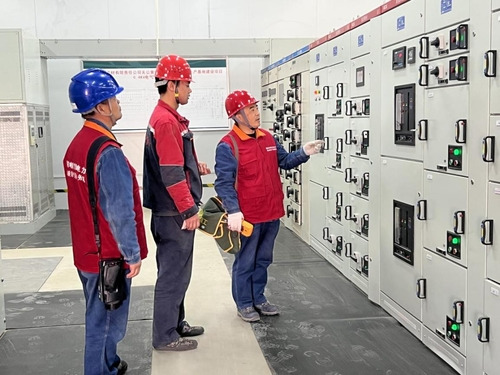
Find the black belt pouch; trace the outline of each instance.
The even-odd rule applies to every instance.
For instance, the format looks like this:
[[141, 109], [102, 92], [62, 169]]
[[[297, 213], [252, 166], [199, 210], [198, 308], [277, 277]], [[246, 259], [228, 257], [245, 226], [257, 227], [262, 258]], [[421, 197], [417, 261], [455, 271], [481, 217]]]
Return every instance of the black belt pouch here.
[[101, 259], [99, 262], [99, 298], [104, 304], [106, 309], [110, 310], [114, 310], [120, 307], [125, 299], [127, 298], [125, 276], [125, 270], [123, 267], [123, 259]]

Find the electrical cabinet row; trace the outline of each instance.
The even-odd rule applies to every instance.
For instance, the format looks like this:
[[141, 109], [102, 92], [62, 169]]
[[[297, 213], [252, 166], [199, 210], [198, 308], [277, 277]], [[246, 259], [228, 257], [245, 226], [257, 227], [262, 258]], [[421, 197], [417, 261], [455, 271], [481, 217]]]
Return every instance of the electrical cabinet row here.
[[4, 53], [0, 61], [0, 69], [3, 73], [4, 79], [0, 96], [0, 149], [4, 156], [0, 162], [0, 234], [33, 234], [56, 215], [55, 205], [50, 128], [50, 114], [48, 103], [47, 62], [40, 57], [40, 41], [22, 30], [12, 29], [0, 29], [0, 43], [8, 53]]
[[381, 7], [374, 17], [350, 24], [312, 45], [308, 51], [282, 65], [262, 72], [263, 123], [290, 152], [310, 139], [324, 139], [324, 149], [299, 169], [282, 173], [286, 216], [283, 222], [341, 272], [460, 374], [496, 374], [500, 365], [500, 160], [500, 81], [497, 58], [500, 47], [500, 0], [454, 1], [411, 0], [389, 2], [387, 12]]
[[[299, 150], [303, 143], [303, 122], [308, 120], [310, 112], [308, 92], [309, 84], [309, 62], [307, 54], [302, 54], [293, 60], [278, 67], [268, 74], [262, 75], [262, 126], [272, 132], [276, 140], [289, 152]], [[303, 166], [303, 164], [291, 170], [279, 170], [283, 187], [285, 216], [282, 221], [298, 235], [303, 238], [309, 238], [308, 226], [303, 224], [309, 222], [309, 207], [307, 203], [309, 199], [307, 186], [309, 177]]]

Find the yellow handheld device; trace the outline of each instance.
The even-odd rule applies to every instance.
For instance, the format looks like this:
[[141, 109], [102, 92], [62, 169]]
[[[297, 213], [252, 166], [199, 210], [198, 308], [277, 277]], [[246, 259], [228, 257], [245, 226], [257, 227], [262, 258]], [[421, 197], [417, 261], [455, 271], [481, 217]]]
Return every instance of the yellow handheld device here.
[[244, 220], [242, 222], [242, 227], [241, 234], [246, 237], [248, 237], [252, 234], [253, 230], [253, 224]]

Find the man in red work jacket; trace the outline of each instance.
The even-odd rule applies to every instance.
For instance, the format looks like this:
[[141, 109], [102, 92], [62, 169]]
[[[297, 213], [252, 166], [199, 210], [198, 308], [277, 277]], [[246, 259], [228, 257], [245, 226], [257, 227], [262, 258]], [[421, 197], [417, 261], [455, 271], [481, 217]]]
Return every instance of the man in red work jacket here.
[[226, 100], [225, 106], [228, 117], [234, 120], [235, 124], [230, 132], [222, 138], [216, 149], [216, 159], [215, 170], [216, 174], [215, 189], [228, 213], [228, 229], [241, 232], [243, 218], [254, 225], [252, 234], [248, 237], [241, 236], [241, 251], [235, 255], [232, 270], [232, 295], [237, 307], [237, 315], [246, 322], [259, 321], [260, 315], [279, 315], [278, 307], [268, 302], [264, 292], [267, 281], [267, 270], [272, 262], [274, 242], [279, 230], [279, 220], [284, 214], [283, 201], [284, 197], [278, 168], [291, 169], [309, 160], [309, 156], [319, 152], [324, 142], [320, 140], [308, 142], [298, 150], [290, 153], [267, 131], [260, 128], [260, 115], [256, 99], [246, 91], [240, 90], [230, 93]]
[[184, 299], [191, 278], [195, 229], [199, 226], [198, 208], [201, 202], [202, 190], [201, 175], [211, 173], [206, 164], [198, 162], [193, 141], [193, 134], [189, 129], [189, 121], [177, 112], [178, 107], [188, 103], [192, 78], [190, 66], [184, 58], [174, 55], [169, 55], [162, 58], [157, 65], [155, 78], [160, 98], [151, 116], [145, 138], [143, 178], [143, 192], [144, 206], [152, 210], [151, 230], [157, 246], [157, 279], [155, 287], [153, 323], [153, 347], [160, 351], [178, 351], [191, 350], [197, 348], [197, 341], [185, 337], [201, 335], [205, 330], [200, 326], [190, 326], [185, 320]]
[[[140, 273], [141, 260], [147, 256], [147, 248], [139, 190], [134, 169], [125, 157], [111, 129], [122, 116], [120, 102], [115, 96], [124, 90], [109, 73], [99, 69], [88, 69], [79, 73], [72, 78], [69, 88], [69, 98], [74, 107], [73, 112], [80, 113], [85, 120], [82, 128], [74, 138], [68, 148], [64, 158], [64, 168], [68, 191], [68, 198], [74, 262], [83, 286], [86, 301], [84, 375], [124, 375], [128, 366], [117, 354], [117, 343], [123, 339], [126, 331], [129, 309], [131, 279]], [[99, 259], [116, 259], [123, 258], [127, 269], [125, 281], [126, 297], [119, 307], [108, 308], [98, 297], [99, 273]], [[96, 215], [97, 227], [95, 227], [89, 194], [89, 174], [86, 166], [94, 169], [93, 177], [96, 200]], [[94, 144], [98, 140], [102, 142], [92, 163], [87, 165], [87, 158]]]

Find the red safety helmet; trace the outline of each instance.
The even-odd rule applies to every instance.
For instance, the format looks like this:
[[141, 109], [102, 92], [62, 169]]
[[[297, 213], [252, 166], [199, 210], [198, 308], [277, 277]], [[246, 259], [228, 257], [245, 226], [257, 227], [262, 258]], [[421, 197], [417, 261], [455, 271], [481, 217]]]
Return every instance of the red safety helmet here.
[[229, 94], [225, 102], [225, 108], [229, 119], [233, 116], [242, 109], [257, 103], [259, 102], [250, 94], [244, 90], [238, 90]]
[[162, 80], [156, 84], [162, 85], [161, 81], [185, 81], [192, 82], [192, 77], [191, 68], [185, 59], [179, 56], [175, 55], [167, 55], [160, 59], [158, 63], [156, 68], [155, 77]]

